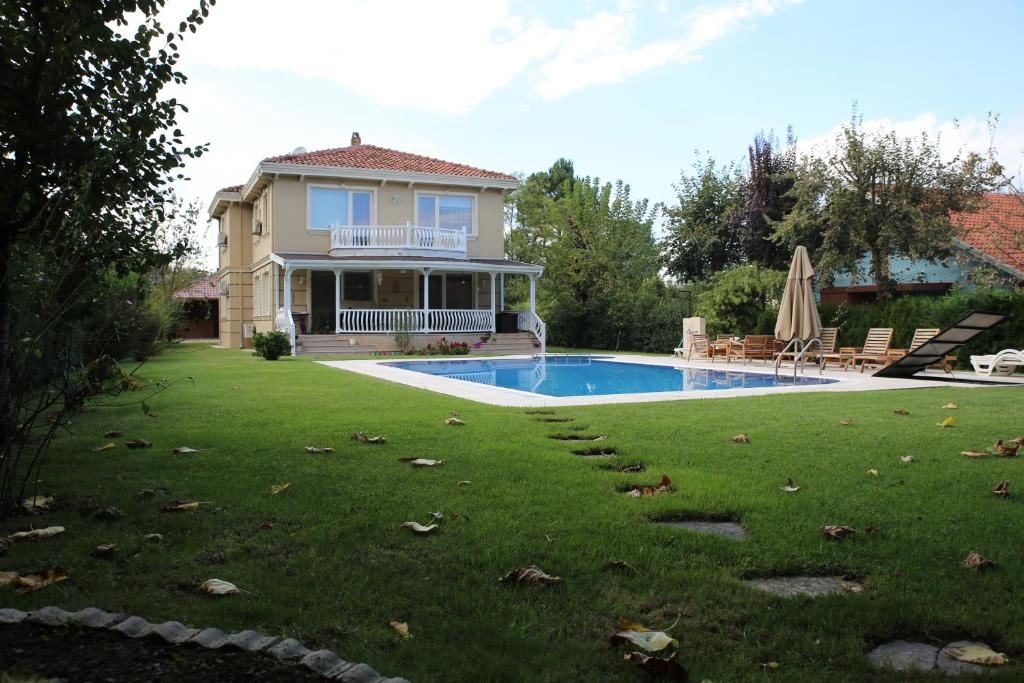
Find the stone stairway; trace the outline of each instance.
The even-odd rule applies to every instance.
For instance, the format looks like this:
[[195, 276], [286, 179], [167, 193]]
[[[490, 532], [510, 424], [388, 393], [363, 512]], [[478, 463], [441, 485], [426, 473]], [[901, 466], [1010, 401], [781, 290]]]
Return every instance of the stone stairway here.
[[526, 332], [518, 332], [516, 333], [498, 333], [492, 334], [491, 338], [478, 349], [470, 347], [470, 355], [528, 355], [540, 352], [540, 348], [534, 346], [534, 337], [532, 333]]
[[[392, 338], [379, 335], [372, 338], [361, 339], [359, 335], [325, 335], [299, 335], [298, 355], [371, 355], [380, 351], [393, 352], [397, 348]], [[529, 355], [541, 351], [534, 344], [535, 337], [529, 331], [515, 333], [496, 333], [491, 335], [490, 339], [478, 348], [472, 346], [480, 340], [478, 335], [467, 336], [470, 344], [470, 355]], [[350, 337], [357, 339], [357, 345], [351, 345], [349, 341]], [[449, 341], [461, 340], [453, 334]], [[420, 342], [416, 342], [417, 347], [424, 344]]]

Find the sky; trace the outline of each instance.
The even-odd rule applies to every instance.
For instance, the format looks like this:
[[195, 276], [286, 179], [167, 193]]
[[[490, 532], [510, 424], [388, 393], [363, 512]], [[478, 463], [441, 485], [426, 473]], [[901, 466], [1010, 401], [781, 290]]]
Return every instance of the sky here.
[[[702, 156], [741, 163], [756, 132], [773, 131], [782, 139], [790, 125], [805, 150], [828, 142], [856, 107], [866, 126], [908, 134], [941, 134], [943, 150], [985, 150], [992, 139], [986, 121], [997, 115], [994, 143], [1002, 163], [1014, 173], [1024, 170], [1024, 89], [1020, 88], [1020, 35], [1024, 35], [1024, 3], [1020, 0], [754, 0], [522, 2], [511, 0], [303, 0], [219, 0], [204, 25], [182, 43], [180, 68], [190, 80], [172, 93], [191, 109], [179, 121], [189, 143], [210, 143], [210, 153], [190, 163], [178, 192], [207, 206], [218, 188], [246, 181], [260, 159], [302, 147], [311, 150], [348, 145], [352, 131], [359, 131], [363, 142], [505, 172], [526, 174], [545, 169], [560, 156], [573, 160], [578, 175], [629, 183], [634, 197], [673, 204], [675, 182]], [[170, 0], [163, 15], [175, 24], [195, 4], [194, 0]]]

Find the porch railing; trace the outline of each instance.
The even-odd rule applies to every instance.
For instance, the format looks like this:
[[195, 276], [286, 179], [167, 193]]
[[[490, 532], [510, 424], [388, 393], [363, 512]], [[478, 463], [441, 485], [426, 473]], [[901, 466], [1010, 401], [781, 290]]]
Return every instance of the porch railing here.
[[490, 310], [467, 309], [441, 309], [437, 310], [407, 309], [343, 309], [338, 312], [338, 331], [344, 333], [372, 333], [393, 334], [403, 331], [415, 333], [430, 332], [446, 332], [455, 333], [492, 331], [493, 317]]
[[467, 252], [466, 232], [462, 230], [418, 226], [408, 223], [404, 225], [362, 226], [346, 226], [336, 225], [331, 228], [331, 251], [365, 253], [376, 251], [385, 254], [389, 252], [400, 253], [426, 252], [432, 254], [442, 253], [464, 257]]
[[541, 352], [546, 352], [546, 324], [536, 314], [529, 311], [518, 312], [517, 327], [520, 331], [527, 331], [532, 332], [540, 344]]

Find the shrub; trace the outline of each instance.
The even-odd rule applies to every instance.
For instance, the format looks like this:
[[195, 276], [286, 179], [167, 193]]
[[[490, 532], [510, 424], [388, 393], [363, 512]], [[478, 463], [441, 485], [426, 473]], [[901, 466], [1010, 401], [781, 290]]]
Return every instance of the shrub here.
[[287, 355], [291, 353], [291, 345], [289, 335], [283, 331], [277, 330], [273, 330], [265, 333], [255, 333], [253, 340], [254, 356], [262, 357], [267, 360], [276, 360], [283, 355]]
[[781, 271], [765, 269], [752, 263], [731, 268], [715, 274], [702, 292], [697, 296], [696, 315], [705, 317], [708, 334], [768, 334], [773, 333], [781, 296], [785, 285], [787, 273]]
[[417, 349], [413, 348], [408, 349], [405, 353], [412, 355], [467, 355], [470, 351], [470, 347], [468, 343], [464, 342], [449, 342], [443, 337], [436, 345], [430, 344]]

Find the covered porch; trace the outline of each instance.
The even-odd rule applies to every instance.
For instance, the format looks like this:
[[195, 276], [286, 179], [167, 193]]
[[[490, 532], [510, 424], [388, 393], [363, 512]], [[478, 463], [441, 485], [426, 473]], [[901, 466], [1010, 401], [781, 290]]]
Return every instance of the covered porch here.
[[[274, 253], [271, 267], [283, 277], [280, 302], [272, 302], [276, 312], [275, 327], [289, 332], [294, 350], [298, 335], [383, 335], [480, 334], [515, 331], [532, 334], [543, 351], [546, 344], [546, 327], [536, 312], [536, 282], [543, 269], [536, 265], [500, 259], [466, 259], [411, 256], [391, 257], [312, 255]], [[528, 310], [505, 312], [506, 280], [513, 277], [527, 278], [530, 293]]]

